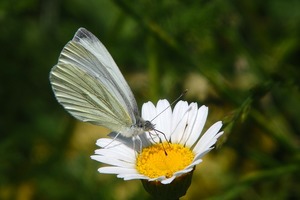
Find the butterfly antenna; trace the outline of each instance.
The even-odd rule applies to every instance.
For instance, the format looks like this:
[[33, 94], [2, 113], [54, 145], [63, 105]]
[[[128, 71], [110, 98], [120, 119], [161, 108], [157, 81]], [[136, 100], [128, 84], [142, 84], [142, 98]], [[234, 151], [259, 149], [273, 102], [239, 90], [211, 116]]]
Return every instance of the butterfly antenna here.
[[169, 108], [180, 99], [183, 97], [181, 96], [183, 96], [187, 93], [188, 89], [186, 89], [181, 93], [182, 94], [178, 97], [167, 107], [158, 114], [151, 120], [149, 121], [151, 122], [164, 112]]

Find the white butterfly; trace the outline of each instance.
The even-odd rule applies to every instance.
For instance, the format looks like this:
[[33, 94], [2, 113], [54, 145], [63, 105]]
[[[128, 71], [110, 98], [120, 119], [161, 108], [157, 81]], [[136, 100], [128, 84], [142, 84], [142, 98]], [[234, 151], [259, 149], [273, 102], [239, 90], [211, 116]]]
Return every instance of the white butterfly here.
[[149, 121], [143, 120], [140, 116], [136, 101], [128, 85], [110, 54], [101, 42], [91, 33], [84, 28], [80, 28], [76, 33], [73, 39], [64, 46], [57, 63], [52, 69], [50, 73], [50, 81], [55, 95], [59, 103], [73, 116], [79, 120], [106, 127], [125, 137], [137, 137], [141, 134], [148, 131], [154, 130], [154, 125]]

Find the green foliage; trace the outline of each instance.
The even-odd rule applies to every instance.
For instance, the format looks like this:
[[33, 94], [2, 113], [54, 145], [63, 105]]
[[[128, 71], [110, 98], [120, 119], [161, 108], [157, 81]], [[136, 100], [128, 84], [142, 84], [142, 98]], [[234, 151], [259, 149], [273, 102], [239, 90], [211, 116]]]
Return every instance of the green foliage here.
[[[61, 48], [72, 38], [78, 27], [84, 27], [91, 31], [103, 42], [110, 52], [131, 86], [139, 104], [146, 101], [166, 98], [171, 101], [180, 95], [187, 85], [191, 86], [186, 97], [187, 101], [195, 101], [210, 106], [209, 123], [220, 120], [224, 122], [225, 135], [208, 162], [214, 162], [218, 167], [209, 171], [211, 182], [205, 182], [201, 174], [206, 164], [205, 159], [193, 181], [203, 185], [193, 185], [187, 195], [186, 199], [300, 199], [299, 169], [300, 165], [299, 137], [300, 129], [299, 57], [300, 47], [300, 2], [295, 0], [285, 1], [276, 0], [270, 1], [167, 1], [148, 0], [137, 2], [120, 0], [108, 1], [87, 0], [43, 1], [28, 0], [24, 1], [1, 0], [0, 5], [0, 35], [1, 49], [0, 98], [1, 102], [0, 137], [0, 199], [144, 199], [148, 197], [138, 182], [124, 182], [114, 177], [97, 173], [97, 163], [89, 158], [97, 146], [73, 148], [75, 121], [57, 103], [51, 90], [48, 78], [51, 67], [56, 64]], [[190, 76], [195, 75], [199, 79], [207, 81], [208, 85], [197, 85]], [[198, 92], [204, 95], [200, 98]]]

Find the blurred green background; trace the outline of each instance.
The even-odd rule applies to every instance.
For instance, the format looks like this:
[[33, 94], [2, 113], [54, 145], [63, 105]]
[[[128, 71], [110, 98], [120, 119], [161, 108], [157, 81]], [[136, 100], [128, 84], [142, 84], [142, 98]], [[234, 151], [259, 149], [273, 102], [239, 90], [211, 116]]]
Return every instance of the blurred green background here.
[[300, 153], [299, 149], [300, 115], [300, 96], [299, 89], [300, 67], [300, 1], [295, 0], [249, 1], [234, 1], [212, 0], [190, 1], [166, 0], [162, 1], [148, 0], [141, 1], [55, 0], [1, 0], [0, 5], [0, 35], [1, 49], [0, 60], [1, 64], [0, 81], [1, 108], [0, 131], [0, 199], [6, 200], [15, 199], [19, 200], [36, 199], [48, 200], [57, 199], [150, 199], [139, 181], [123, 181], [112, 175], [99, 174], [96, 168], [103, 166], [90, 158], [96, 148], [96, 139], [105, 136], [109, 131], [102, 128], [77, 122], [57, 103], [51, 90], [48, 78], [50, 70], [56, 63], [60, 52], [79, 27], [85, 27], [93, 33], [102, 41], [114, 58], [130, 85], [140, 106], [148, 100], [156, 101], [163, 98], [172, 101], [188, 87], [189, 91], [183, 99], [190, 102], [194, 101], [209, 106], [210, 110], [206, 127], [219, 120], [223, 120], [225, 134], [220, 140], [216, 148], [204, 158], [204, 162], [197, 166], [193, 179], [192, 185], [183, 199], [300, 199]]

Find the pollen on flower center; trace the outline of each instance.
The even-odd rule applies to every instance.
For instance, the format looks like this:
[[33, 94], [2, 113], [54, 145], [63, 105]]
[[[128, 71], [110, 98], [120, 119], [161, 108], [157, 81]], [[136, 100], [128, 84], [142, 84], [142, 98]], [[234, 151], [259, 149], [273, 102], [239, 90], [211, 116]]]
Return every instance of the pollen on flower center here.
[[[167, 178], [171, 177], [176, 172], [182, 170], [186, 167], [192, 163], [194, 157], [194, 153], [189, 149], [180, 144], [173, 144], [164, 142], [166, 143], [160, 143], [144, 148], [137, 158], [136, 167], [139, 173], [143, 174], [151, 178], [156, 178], [162, 176], [166, 176]], [[165, 151], [167, 154], [166, 156]]]

